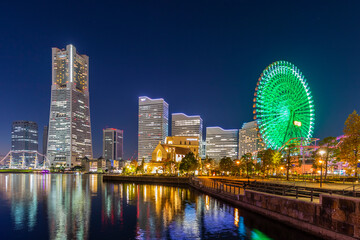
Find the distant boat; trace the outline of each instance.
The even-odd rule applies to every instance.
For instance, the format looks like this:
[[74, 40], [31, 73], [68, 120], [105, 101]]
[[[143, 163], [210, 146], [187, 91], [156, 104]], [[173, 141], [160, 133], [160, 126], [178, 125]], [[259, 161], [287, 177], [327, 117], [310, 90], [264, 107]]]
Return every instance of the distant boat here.
[[42, 170], [41, 173], [46, 174], [46, 173], [50, 173], [50, 171], [48, 170]]

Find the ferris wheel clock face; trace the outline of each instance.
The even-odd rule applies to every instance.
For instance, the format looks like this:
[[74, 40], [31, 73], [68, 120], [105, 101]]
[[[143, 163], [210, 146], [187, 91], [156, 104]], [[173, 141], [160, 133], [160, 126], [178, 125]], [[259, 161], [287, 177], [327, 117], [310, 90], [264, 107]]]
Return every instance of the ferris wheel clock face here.
[[274, 149], [278, 149], [291, 139], [296, 138], [303, 138], [305, 145], [312, 136], [314, 127], [315, 113], [312, 95], [305, 78], [298, 68], [290, 62], [282, 61], [277, 61], [268, 66], [263, 72], [258, 80], [257, 86], [255, 90], [254, 107], [254, 117], [257, 121], [260, 134], [267, 147]]

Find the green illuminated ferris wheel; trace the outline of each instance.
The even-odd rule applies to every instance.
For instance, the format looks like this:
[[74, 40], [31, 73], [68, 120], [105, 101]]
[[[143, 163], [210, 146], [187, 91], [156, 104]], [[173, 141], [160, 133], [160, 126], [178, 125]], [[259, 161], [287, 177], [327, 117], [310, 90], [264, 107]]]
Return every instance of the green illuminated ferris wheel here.
[[303, 138], [303, 144], [307, 144], [313, 133], [315, 116], [315, 112], [311, 93], [305, 78], [298, 68], [289, 62], [283, 61], [277, 61], [268, 66], [263, 72], [258, 80], [257, 86], [255, 90], [254, 107], [254, 117], [257, 121], [258, 126], [261, 137], [267, 146], [274, 149], [278, 149], [291, 139], [299, 138]]

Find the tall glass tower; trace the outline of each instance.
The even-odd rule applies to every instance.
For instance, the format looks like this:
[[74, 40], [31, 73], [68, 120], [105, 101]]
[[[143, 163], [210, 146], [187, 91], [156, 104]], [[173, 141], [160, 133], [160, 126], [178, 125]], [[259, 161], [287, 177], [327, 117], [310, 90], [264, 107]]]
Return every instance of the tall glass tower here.
[[122, 160], [123, 158], [123, 130], [121, 130], [113, 128], [105, 128], [107, 129], [103, 129], [103, 158], [113, 160]]
[[16, 121], [12, 123], [11, 144], [12, 155], [11, 166], [20, 166], [24, 167], [29, 166], [34, 166], [36, 160], [38, 148], [38, 127], [37, 123], [29, 121]]
[[152, 153], [158, 144], [160, 142], [164, 142], [166, 137], [168, 136], [168, 122], [169, 114], [168, 110], [169, 106], [162, 98], [158, 99], [152, 99], [145, 96], [143, 97], [139, 97], [139, 111], [138, 134], [138, 161], [141, 161], [144, 157], [146, 162], [150, 161], [152, 157]]
[[48, 139], [47, 156], [52, 166], [56, 167], [61, 166], [72, 167], [81, 164], [80, 158], [87, 157], [92, 159], [92, 145], [90, 116], [89, 99], [89, 83], [88, 79], [89, 67], [89, 56], [78, 54], [74, 45], [67, 45], [65, 49], [52, 48], [52, 76], [51, 99]]

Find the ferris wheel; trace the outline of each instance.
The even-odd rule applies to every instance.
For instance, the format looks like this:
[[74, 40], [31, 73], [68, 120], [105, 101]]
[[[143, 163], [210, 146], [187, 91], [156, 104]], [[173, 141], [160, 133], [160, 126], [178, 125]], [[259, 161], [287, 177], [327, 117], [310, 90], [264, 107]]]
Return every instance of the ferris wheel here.
[[284, 61], [278, 61], [269, 65], [262, 73], [257, 83], [254, 96], [254, 118], [257, 122], [260, 135], [267, 146], [274, 149], [280, 149], [289, 139], [296, 138], [302, 138], [305, 144], [309, 141], [312, 136], [314, 127], [315, 113], [312, 95], [305, 78], [298, 68], [290, 62]]

